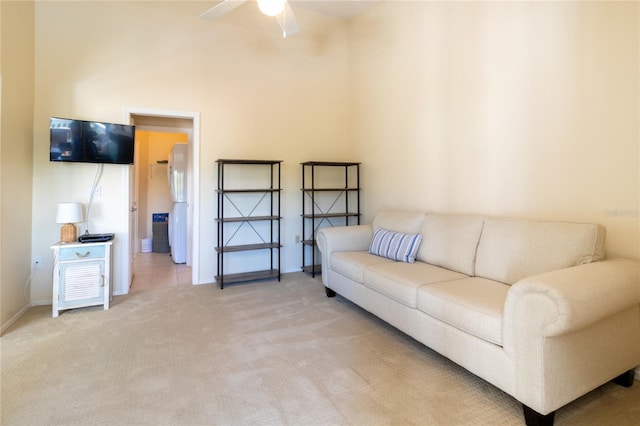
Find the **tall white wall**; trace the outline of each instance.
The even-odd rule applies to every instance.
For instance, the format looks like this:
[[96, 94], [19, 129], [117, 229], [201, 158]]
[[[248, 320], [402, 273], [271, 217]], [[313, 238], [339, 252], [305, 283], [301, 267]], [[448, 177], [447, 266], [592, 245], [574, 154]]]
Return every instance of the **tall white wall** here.
[[[95, 171], [94, 165], [53, 164], [48, 161], [48, 120], [51, 115], [121, 122], [124, 108], [135, 108], [200, 112], [200, 131], [200, 255], [198, 283], [213, 282], [216, 268], [215, 190], [216, 184], [215, 160], [219, 158], [249, 158], [283, 160], [283, 270], [288, 271], [300, 270], [301, 249], [294, 239], [300, 232], [300, 162], [311, 160], [347, 160], [348, 115], [347, 22], [301, 9], [295, 11], [302, 33], [283, 40], [275, 19], [266, 17], [250, 2], [217, 21], [204, 21], [197, 17], [210, 5], [205, 2], [36, 2], [36, 24], [34, 136], [34, 205], [33, 254], [45, 256], [45, 271], [34, 283], [34, 300], [46, 301], [51, 299], [51, 282], [46, 272], [52, 269], [49, 245], [58, 240], [59, 228], [54, 222], [55, 205], [61, 201], [86, 201]], [[124, 240], [126, 202], [122, 194], [125, 187], [123, 166], [106, 166], [101, 182], [102, 194], [92, 207], [91, 232], [116, 232], [115, 254], [122, 249], [119, 242]], [[122, 262], [116, 261], [114, 275], [120, 278]], [[116, 288], [122, 288], [122, 282], [114, 282]]]
[[[0, 122], [0, 310], [0, 326], [2, 331], [30, 305], [23, 294], [31, 273], [31, 223], [32, 201], [31, 197], [32, 177], [34, 78], [34, 4], [30, 2], [3, 2], [0, 6], [0, 103], [2, 112]], [[36, 274], [42, 273], [38, 268]]]
[[[640, 257], [639, 92], [638, 3], [627, 2], [383, 2], [348, 23], [297, 8], [302, 34], [282, 40], [274, 21], [259, 14], [250, 2], [216, 22], [198, 20], [198, 15], [208, 6], [201, 2], [36, 2], [35, 7], [35, 92], [33, 114], [33, 194], [32, 255], [43, 255], [46, 263], [33, 282], [33, 300], [51, 300], [49, 245], [58, 240], [59, 226], [54, 223], [55, 204], [63, 200], [86, 201], [95, 166], [48, 163], [48, 117], [55, 115], [121, 122], [126, 107], [199, 112], [201, 117], [200, 186], [200, 282], [211, 282], [215, 273], [215, 158], [259, 158], [283, 160], [283, 270], [299, 270], [301, 250], [294, 237], [300, 233], [300, 162], [310, 160], [361, 161], [365, 222], [382, 207], [414, 208], [445, 212], [519, 216], [601, 222], [608, 230], [606, 249], [610, 256]], [[106, 166], [101, 183], [103, 194], [91, 211], [96, 231], [125, 232], [122, 166]], [[3, 12], [3, 62], [5, 55], [5, 16]], [[6, 298], [3, 267], [3, 307]], [[3, 233], [6, 212], [2, 209]]]
[[381, 208], [412, 208], [432, 211], [597, 222], [607, 227], [606, 251], [609, 256], [640, 257], [640, 109], [639, 4], [635, 2], [383, 2], [351, 23], [349, 55], [352, 157], [363, 162], [363, 199], [367, 221]]

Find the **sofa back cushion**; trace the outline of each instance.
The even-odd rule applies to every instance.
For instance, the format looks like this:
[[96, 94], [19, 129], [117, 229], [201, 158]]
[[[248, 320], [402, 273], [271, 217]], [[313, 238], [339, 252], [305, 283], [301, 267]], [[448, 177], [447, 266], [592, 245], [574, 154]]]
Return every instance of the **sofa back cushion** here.
[[425, 216], [424, 212], [385, 210], [379, 212], [375, 217], [372, 225], [374, 230], [380, 228], [392, 231], [409, 234], [415, 234], [419, 233]]
[[478, 217], [432, 214], [426, 214], [421, 231], [423, 239], [417, 255], [417, 260], [458, 272], [473, 276], [476, 253], [484, 221], [482, 217]]
[[475, 269], [475, 276], [487, 278], [508, 284], [512, 284], [526, 277], [604, 259], [604, 246], [605, 230], [602, 226], [595, 224], [507, 219], [485, 219], [484, 225], [478, 248]]

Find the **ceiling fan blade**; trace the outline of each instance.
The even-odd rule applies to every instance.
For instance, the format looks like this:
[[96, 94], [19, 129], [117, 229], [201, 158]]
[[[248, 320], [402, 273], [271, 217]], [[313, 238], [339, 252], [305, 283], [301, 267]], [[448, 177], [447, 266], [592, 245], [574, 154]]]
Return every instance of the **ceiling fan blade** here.
[[233, 10], [241, 5], [248, 0], [223, 0], [212, 7], [199, 16], [203, 19], [214, 19], [219, 17]]
[[298, 24], [292, 9], [287, 1], [285, 3], [285, 7], [284, 11], [280, 14], [276, 16], [276, 18], [283, 32], [283, 36], [284, 38], [295, 35], [299, 32]]

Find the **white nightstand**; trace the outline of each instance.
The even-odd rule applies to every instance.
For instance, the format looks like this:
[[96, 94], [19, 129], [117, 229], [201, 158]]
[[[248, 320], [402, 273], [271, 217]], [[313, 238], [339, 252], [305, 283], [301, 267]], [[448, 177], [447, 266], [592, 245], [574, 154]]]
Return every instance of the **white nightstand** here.
[[112, 241], [107, 242], [87, 243], [58, 243], [51, 246], [54, 252], [53, 291], [52, 316], [57, 317], [60, 310], [97, 305], [104, 305], [105, 310], [109, 309], [109, 305], [112, 295], [110, 282], [111, 268], [111, 255]]

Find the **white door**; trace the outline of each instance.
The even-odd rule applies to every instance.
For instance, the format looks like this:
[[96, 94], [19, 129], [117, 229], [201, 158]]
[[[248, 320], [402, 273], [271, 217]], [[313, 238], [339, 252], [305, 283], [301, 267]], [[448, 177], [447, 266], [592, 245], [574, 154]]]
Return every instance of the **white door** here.
[[138, 247], [138, 176], [138, 153], [136, 150], [134, 165], [130, 167], [131, 178], [129, 180], [129, 229], [130, 233], [129, 246], [129, 277], [127, 285], [127, 294], [131, 285], [134, 272], [134, 261], [135, 255], [139, 252]]
[[[187, 218], [188, 231], [187, 238], [187, 264], [192, 267], [192, 284], [199, 284], [199, 253], [200, 249], [199, 234], [199, 225], [200, 221], [199, 214], [199, 179], [192, 176], [199, 176], [199, 154], [200, 138], [199, 134], [200, 124], [199, 112], [168, 111], [133, 108], [124, 108], [124, 121], [134, 125], [134, 117], [152, 119], [189, 120], [191, 132], [189, 159], [191, 178], [187, 179], [191, 184], [191, 188], [186, 192], [192, 194], [192, 198], [188, 202], [190, 213]], [[125, 212], [129, 215], [129, 229], [130, 241], [120, 258], [125, 266], [122, 272], [122, 277], [128, 280], [128, 283], [123, 283], [124, 290], [121, 294], [126, 294], [129, 290], [133, 273], [133, 260], [134, 254], [137, 250], [138, 232], [137, 219], [138, 195], [137, 178], [133, 179], [133, 174], [138, 172], [137, 167], [132, 166], [130, 171], [125, 174], [129, 184], [124, 186], [124, 191], [129, 192], [125, 197], [129, 202], [129, 211]], [[149, 125], [152, 129], [156, 129], [156, 125]], [[141, 125], [140, 130], [145, 128]], [[138, 164], [137, 158], [134, 163]], [[130, 194], [135, 191], [135, 195]]]

